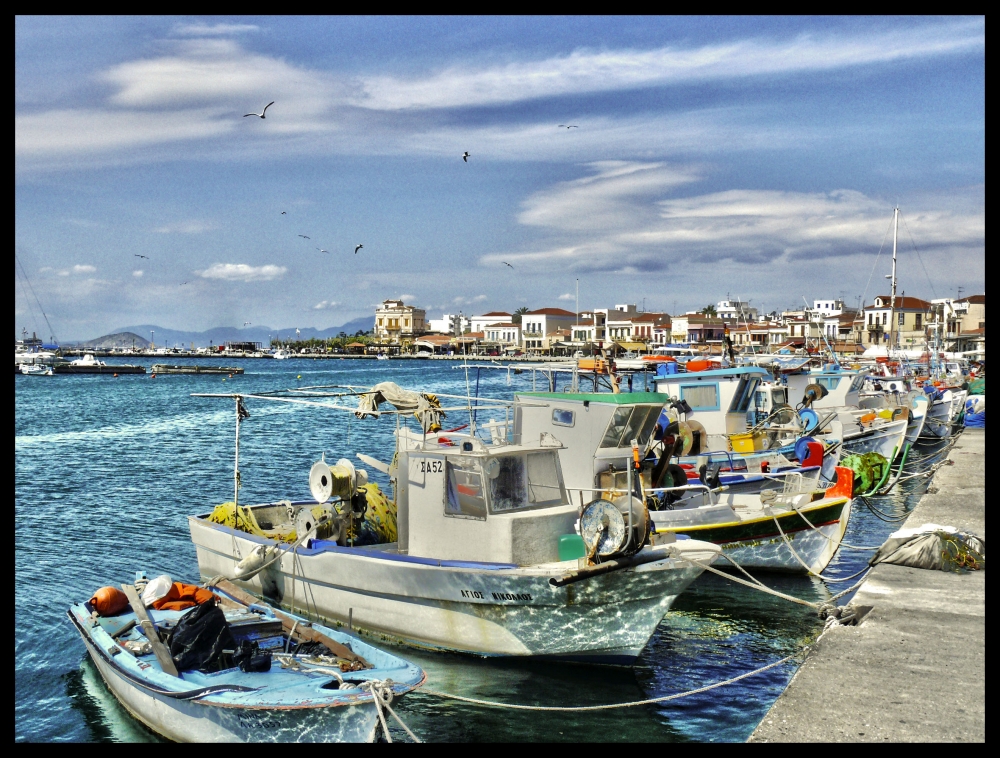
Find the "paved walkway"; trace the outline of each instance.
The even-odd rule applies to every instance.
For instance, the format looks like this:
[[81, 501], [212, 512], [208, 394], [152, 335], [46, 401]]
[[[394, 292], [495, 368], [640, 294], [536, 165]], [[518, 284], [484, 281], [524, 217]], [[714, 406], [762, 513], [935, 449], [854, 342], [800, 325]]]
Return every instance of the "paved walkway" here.
[[[751, 742], [985, 742], [985, 570], [961, 574], [881, 564], [872, 571], [850, 604], [874, 608], [858, 626], [836, 626], [822, 635], [786, 689], [750, 737]], [[953, 463], [938, 469], [929, 488], [903, 526], [909, 528], [932, 522], [970, 531], [985, 539], [985, 430], [965, 429], [948, 457]]]

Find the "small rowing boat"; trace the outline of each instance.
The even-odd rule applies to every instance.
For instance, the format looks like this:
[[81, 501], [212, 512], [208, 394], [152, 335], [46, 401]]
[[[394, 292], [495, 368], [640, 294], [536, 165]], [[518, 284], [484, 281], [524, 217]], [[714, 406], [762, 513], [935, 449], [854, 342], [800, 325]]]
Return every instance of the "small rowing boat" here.
[[[418, 667], [345, 633], [275, 610], [223, 579], [210, 589], [172, 582], [164, 575], [144, 586], [103, 587], [88, 601], [73, 605], [67, 612], [109, 689], [129, 712], [153, 731], [177, 742], [372, 742], [385, 727], [384, 709], [394, 699], [422, 685], [426, 674]], [[148, 592], [158, 584], [164, 594]]]

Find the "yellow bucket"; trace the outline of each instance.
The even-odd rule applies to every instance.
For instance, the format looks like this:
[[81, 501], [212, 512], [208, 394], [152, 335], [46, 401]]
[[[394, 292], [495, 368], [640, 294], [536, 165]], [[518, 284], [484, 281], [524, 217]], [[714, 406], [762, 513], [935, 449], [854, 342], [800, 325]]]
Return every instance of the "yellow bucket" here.
[[729, 436], [731, 447], [733, 452], [750, 453], [754, 453], [754, 435], [751, 433], [735, 434]]

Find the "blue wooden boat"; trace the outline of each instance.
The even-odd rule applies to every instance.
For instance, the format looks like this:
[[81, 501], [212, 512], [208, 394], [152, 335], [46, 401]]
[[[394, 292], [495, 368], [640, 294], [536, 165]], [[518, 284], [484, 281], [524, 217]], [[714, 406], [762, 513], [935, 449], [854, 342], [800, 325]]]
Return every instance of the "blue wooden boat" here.
[[[67, 612], [109, 689], [130, 713], [152, 730], [171, 740], [181, 742], [372, 742], [385, 727], [385, 704], [420, 686], [426, 678], [422, 669], [351, 635], [273, 609], [224, 580], [210, 589], [236, 645], [209, 667], [177, 670], [168, 645], [162, 639], [179, 629], [184, 617], [202, 606], [179, 610], [146, 610], [133, 585], [121, 585], [131, 603], [117, 614], [100, 616], [90, 601], [73, 605]], [[250, 650], [253, 655], [240, 657], [239, 652]]]

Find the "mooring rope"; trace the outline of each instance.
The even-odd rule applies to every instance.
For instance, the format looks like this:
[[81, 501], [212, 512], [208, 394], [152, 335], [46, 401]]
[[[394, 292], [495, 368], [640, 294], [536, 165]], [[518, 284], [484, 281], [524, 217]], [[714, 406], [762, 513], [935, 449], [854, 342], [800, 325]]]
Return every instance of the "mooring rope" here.
[[505, 703], [461, 696], [421, 687], [420, 692], [439, 697], [489, 707], [516, 710], [555, 712], [581, 712], [607, 710], [654, 704], [680, 699], [734, 683], [781, 665], [791, 660], [808, 650], [808, 646], [802, 650], [759, 668], [726, 680], [676, 694], [630, 702], [589, 706], [535, 706]]

